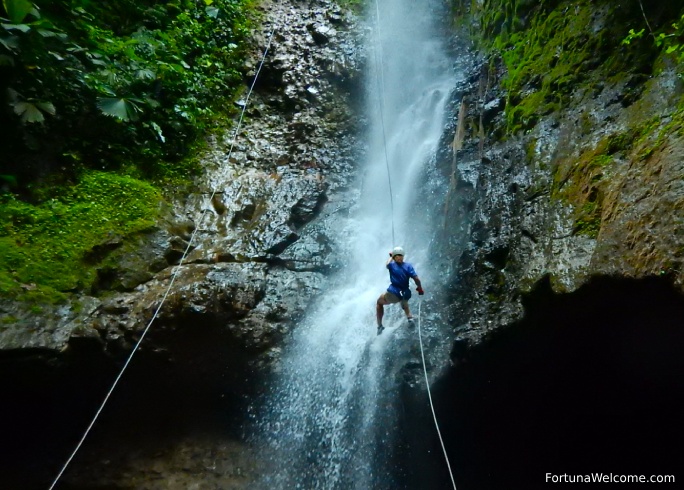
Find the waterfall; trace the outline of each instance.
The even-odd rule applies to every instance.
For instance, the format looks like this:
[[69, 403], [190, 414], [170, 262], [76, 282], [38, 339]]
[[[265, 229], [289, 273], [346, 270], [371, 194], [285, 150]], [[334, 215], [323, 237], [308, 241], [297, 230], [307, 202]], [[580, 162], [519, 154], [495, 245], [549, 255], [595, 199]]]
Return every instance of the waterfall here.
[[[276, 384], [258, 423], [266, 451], [273, 451], [259, 488], [344, 489], [402, 489], [402, 470], [396, 462], [396, 453], [401, 443], [400, 427], [399, 372], [412, 345], [417, 344], [416, 330], [410, 330], [398, 305], [385, 307], [385, 333], [376, 336], [375, 301], [390, 283], [384, 265], [390, 249], [398, 244], [406, 249], [406, 260], [414, 265], [429, 295], [439, 273], [431, 268], [427, 253], [431, 224], [425, 203], [432, 198], [422, 192], [427, 166], [435, 152], [445, 125], [445, 108], [455, 84], [455, 77], [437, 25], [440, 3], [436, 0], [379, 0], [379, 23], [373, 8], [368, 11], [374, 34], [367, 77], [368, 151], [359, 176], [359, 196], [349, 216], [336, 217], [334, 243], [346, 266], [334, 278], [318, 303], [297, 328], [285, 354]], [[410, 307], [417, 309], [418, 294], [414, 294]], [[386, 161], [390, 169], [393, 209]], [[392, 242], [393, 223], [397, 242]]]

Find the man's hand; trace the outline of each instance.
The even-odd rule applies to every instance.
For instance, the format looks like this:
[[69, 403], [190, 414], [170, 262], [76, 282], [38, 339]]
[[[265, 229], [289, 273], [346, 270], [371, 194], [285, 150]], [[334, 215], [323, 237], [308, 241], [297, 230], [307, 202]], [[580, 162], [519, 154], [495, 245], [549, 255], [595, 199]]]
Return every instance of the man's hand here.
[[420, 287], [420, 286], [416, 288], [416, 292], [417, 291], [419, 295], [424, 295], [424, 291], [422, 287]]

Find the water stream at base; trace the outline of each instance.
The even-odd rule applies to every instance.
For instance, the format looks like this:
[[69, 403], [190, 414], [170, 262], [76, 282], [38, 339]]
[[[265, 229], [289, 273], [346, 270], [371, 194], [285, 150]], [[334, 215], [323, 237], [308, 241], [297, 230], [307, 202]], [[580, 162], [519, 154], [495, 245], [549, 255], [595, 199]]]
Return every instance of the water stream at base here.
[[[441, 2], [434, 0], [379, 0], [379, 21], [371, 19], [374, 35], [368, 77], [367, 113], [370, 120], [367, 157], [360, 177], [358, 201], [349, 216], [340, 217], [334, 242], [348, 265], [331, 280], [331, 286], [305, 320], [298, 327], [285, 355], [280, 373], [258, 423], [263, 447], [272, 454], [259, 488], [344, 489], [402, 489], [402, 468], [395, 462], [401, 443], [399, 386], [401, 369], [416, 330], [409, 330], [399, 306], [386, 307], [384, 333], [376, 337], [375, 300], [390, 284], [384, 264], [392, 247], [400, 244], [406, 248], [406, 259], [414, 265], [429, 294], [439, 272], [432, 269], [426, 253], [431, 225], [423, 204], [429, 197], [419, 193], [426, 166], [433, 156], [444, 127], [445, 109], [456, 81], [437, 24]], [[385, 152], [389, 163], [394, 206], [392, 210]], [[416, 310], [418, 298], [416, 293], [410, 304]], [[392, 223], [398, 242], [392, 244]]]

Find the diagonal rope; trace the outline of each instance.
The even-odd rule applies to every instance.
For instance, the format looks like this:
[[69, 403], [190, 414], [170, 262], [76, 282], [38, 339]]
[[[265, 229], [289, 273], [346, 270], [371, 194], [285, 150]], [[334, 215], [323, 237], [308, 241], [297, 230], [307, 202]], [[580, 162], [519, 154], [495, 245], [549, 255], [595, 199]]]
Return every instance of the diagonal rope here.
[[[154, 321], [158, 315], [172, 288], [178, 274], [188, 253], [207, 212], [206, 207], [199, 218], [198, 223], [191, 236], [178, 264], [175, 268], [168, 286], [162, 298], [151, 319], [146, 326], [114, 381], [101, 404], [81, 438], [67, 460], [50, 486], [48, 490], [53, 490], [74, 458], [81, 448], [104, 408], [139, 348]], [[244, 116], [251, 95], [270, 48], [271, 44], [276, 28], [276, 24], [274, 24], [260, 63], [247, 95], [246, 100], [237, 124], [227, 158], [229, 158], [233, 150]], [[214, 189], [211, 195], [210, 200], [216, 195], [218, 189]]]
[[454, 478], [448, 456], [443, 440], [437, 419], [431, 395], [429, 379], [428, 378], [425, 358], [422, 340], [421, 327], [421, 312], [422, 300], [419, 299], [418, 316], [418, 332], [420, 347], [422, 361], [425, 379], [429, 402], [431, 409], [434, 422], [445, 459], [454, 490], [457, 490]]
[[376, 11], [376, 23], [377, 39], [375, 52], [376, 76], [376, 80], [378, 87], [378, 93], [380, 97], [379, 104], [379, 108], [382, 132], [384, 152], [389, 188], [391, 211], [392, 239], [392, 246], [396, 246], [395, 235], [394, 212], [394, 206], [390, 167], [387, 150], [387, 142], [385, 125], [384, 120], [384, 109], [385, 101], [384, 96], [385, 90], [384, 73], [382, 63], [382, 44], [380, 34], [380, 13], [378, 1], [375, 1]]

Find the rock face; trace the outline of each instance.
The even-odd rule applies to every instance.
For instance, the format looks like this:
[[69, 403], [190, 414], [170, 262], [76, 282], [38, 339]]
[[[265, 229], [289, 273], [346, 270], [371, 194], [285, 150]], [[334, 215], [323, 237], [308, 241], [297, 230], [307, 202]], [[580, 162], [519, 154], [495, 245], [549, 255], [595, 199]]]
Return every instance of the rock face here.
[[[549, 113], [528, 130], [501, 137], [506, 131], [505, 93], [497, 83], [504, 75], [502, 68], [474, 67], [461, 89], [465, 102], [447, 133], [438, 161], [444, 176], [452, 180], [444, 218], [449, 232], [443, 253], [456, 258], [452, 266], [454, 287], [452, 294], [453, 319], [459, 336], [453, 357], [459, 357], [467, 345], [477, 344], [498, 328], [516, 323], [523, 316], [522, 297], [547, 280], [554, 293], [571, 293], [598, 276], [631, 278], [664, 277], [681, 291], [684, 220], [682, 201], [684, 197], [682, 155], [684, 142], [679, 132], [681, 116], [677, 106], [683, 87], [674, 67], [664, 64], [648, 81], [640, 74], [626, 73], [609, 81], [602, 80], [589, 88], [578, 85], [569, 97], [568, 108]], [[455, 150], [452, 141], [461, 115], [466, 131], [463, 146]], [[596, 11], [597, 19], [606, 11]]]

